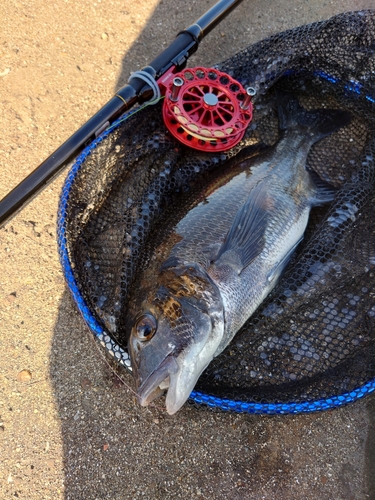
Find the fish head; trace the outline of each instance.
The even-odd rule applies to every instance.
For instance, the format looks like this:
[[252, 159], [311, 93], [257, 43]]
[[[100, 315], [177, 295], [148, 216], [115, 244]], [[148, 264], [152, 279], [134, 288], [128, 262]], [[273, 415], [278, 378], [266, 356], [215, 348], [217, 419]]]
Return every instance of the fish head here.
[[197, 270], [196, 265], [164, 271], [160, 275], [155, 291], [142, 301], [138, 314], [134, 318], [128, 345], [135, 379], [139, 403], [144, 407], [166, 391], [166, 409], [170, 415], [178, 411], [188, 398], [200, 375], [212, 360], [224, 334], [224, 316], [222, 302], [218, 290], [207, 276], [202, 276], [203, 270]]

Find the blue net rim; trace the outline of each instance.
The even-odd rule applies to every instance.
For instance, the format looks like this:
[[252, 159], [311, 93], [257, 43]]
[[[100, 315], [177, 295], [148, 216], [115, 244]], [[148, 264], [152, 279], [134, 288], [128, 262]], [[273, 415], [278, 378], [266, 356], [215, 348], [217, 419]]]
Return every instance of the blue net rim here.
[[[124, 121], [133, 114], [148, 106], [142, 106], [125, 114], [115, 122], [82, 151], [69, 171], [61, 192], [58, 211], [57, 224], [58, 249], [64, 277], [78, 309], [89, 328], [104, 349], [122, 366], [131, 371], [131, 365], [129, 354], [117, 344], [103, 328], [89, 308], [81, 294], [74, 275], [67, 248], [66, 235], [66, 218], [70, 192], [76, 177], [84, 161], [99, 144]], [[371, 393], [375, 390], [375, 378], [349, 392], [345, 392], [336, 396], [300, 402], [276, 403], [245, 401], [218, 397], [198, 391], [193, 391], [190, 395], [190, 401], [210, 408], [239, 413], [275, 415], [273, 414], [300, 414], [333, 409], [356, 401]], [[359, 95], [362, 93], [362, 85], [357, 81], [342, 82], [337, 78], [322, 71], [315, 71], [314, 75], [334, 85], [340, 84], [347, 92]], [[375, 105], [375, 98], [369, 95], [365, 95], [366, 100]]]

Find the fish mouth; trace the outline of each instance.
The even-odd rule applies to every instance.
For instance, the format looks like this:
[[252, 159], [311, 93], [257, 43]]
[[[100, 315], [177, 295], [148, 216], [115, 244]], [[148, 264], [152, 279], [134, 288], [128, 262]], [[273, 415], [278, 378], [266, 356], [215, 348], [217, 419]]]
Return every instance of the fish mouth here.
[[171, 375], [175, 374], [178, 370], [178, 364], [175, 357], [170, 353], [162, 362], [149, 376], [140, 386], [137, 391], [138, 400], [141, 406], [146, 406], [163, 394], [169, 388], [170, 384]]

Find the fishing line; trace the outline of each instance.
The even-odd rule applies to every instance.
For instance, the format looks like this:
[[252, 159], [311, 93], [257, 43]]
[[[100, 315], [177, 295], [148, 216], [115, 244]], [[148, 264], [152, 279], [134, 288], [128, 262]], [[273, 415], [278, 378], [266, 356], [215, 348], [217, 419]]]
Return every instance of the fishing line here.
[[[151, 67], [149, 66], [143, 70], [139, 70], [131, 73], [131, 75], [128, 80], [129, 85], [133, 79], [138, 78], [144, 81], [150, 86], [153, 91], [153, 98], [146, 103], [149, 105], [153, 105], [158, 103], [160, 99], [161, 95], [160, 89], [158, 84], [154, 77], [150, 74], [144, 70]], [[150, 69], [153, 70], [153, 68]]]

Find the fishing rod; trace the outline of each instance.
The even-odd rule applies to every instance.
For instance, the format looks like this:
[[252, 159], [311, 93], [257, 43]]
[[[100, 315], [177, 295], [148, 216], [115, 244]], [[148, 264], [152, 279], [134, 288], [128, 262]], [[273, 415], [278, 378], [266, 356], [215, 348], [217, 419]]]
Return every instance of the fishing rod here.
[[139, 72], [135, 73], [130, 82], [119, 90], [111, 100], [106, 104], [88, 121], [8, 194], [0, 202], [0, 228], [56, 177], [71, 160], [113, 122], [137, 103], [142, 103], [151, 99], [155, 94], [152, 83], [162, 77], [166, 72], [172, 68], [179, 72], [185, 67], [188, 59], [197, 49], [201, 41], [241, 0], [220, 0], [193, 24], [179, 33], [172, 43], [148, 65]]

